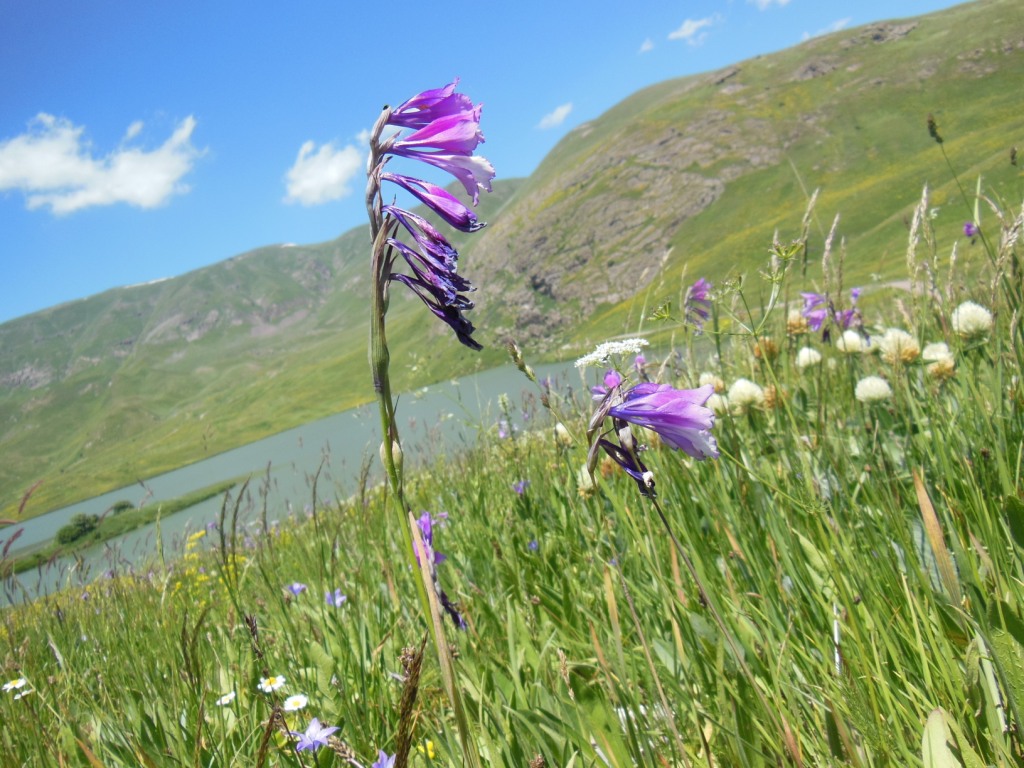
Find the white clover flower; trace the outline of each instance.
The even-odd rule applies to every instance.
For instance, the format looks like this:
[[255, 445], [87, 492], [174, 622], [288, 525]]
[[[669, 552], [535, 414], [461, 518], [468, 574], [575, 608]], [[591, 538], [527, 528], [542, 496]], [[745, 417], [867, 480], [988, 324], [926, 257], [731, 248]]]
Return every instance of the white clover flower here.
[[795, 362], [798, 368], [802, 369], [819, 364], [822, 360], [822, 356], [820, 352], [814, 348], [805, 346], [798, 351]]
[[847, 329], [836, 342], [836, 348], [845, 353], [850, 354], [864, 353], [870, 350], [870, 343], [858, 332], [851, 329]]
[[890, 365], [913, 362], [920, 354], [920, 346], [915, 337], [901, 329], [889, 328], [878, 341], [878, 346], [883, 360]]
[[763, 387], [745, 378], [739, 378], [729, 388], [727, 397], [730, 404], [740, 412], [745, 412], [752, 407], [760, 407], [764, 405], [765, 397]]
[[556, 443], [562, 446], [568, 446], [572, 445], [573, 441], [572, 437], [568, 430], [563, 423], [559, 422], [555, 424], [554, 430]]
[[698, 384], [701, 387], [709, 385], [713, 386], [715, 393], [721, 393], [726, 389], [723, 381], [717, 374], [710, 372], [702, 372], [699, 377]]
[[289, 697], [284, 701], [283, 706], [284, 711], [296, 711], [305, 708], [308, 702], [308, 697], [302, 694], [296, 694]]
[[929, 362], [935, 362], [947, 359], [953, 360], [953, 356], [951, 350], [945, 342], [934, 342], [926, 345], [922, 351], [921, 356], [924, 361]]
[[867, 376], [856, 383], [855, 392], [855, 396], [858, 401], [868, 404], [882, 402], [891, 398], [892, 394], [892, 390], [888, 382], [884, 379], [878, 376]]
[[713, 393], [708, 399], [705, 404], [706, 407], [711, 409], [715, 415], [720, 416], [727, 414], [729, 411], [729, 402], [727, 397], [721, 394]]
[[617, 341], [609, 341], [598, 345], [593, 352], [578, 359], [575, 363], [575, 367], [582, 368], [597, 365], [606, 365], [611, 357], [617, 355], [636, 355], [645, 347], [649, 346], [649, 342], [645, 339], [639, 338], [633, 338]]
[[952, 313], [950, 320], [953, 330], [961, 337], [965, 339], [975, 339], [987, 335], [993, 328], [993, 318], [991, 312], [984, 307], [974, 302], [966, 301], [959, 305]]
[[270, 693], [279, 689], [285, 684], [286, 680], [285, 676], [272, 676], [268, 678], [263, 678], [261, 677], [259, 685], [260, 690], [266, 693]]
[[222, 707], [227, 705], [231, 703], [236, 697], [236, 691], [231, 691], [217, 699], [216, 705]]
[[596, 479], [590, 473], [585, 463], [577, 473], [577, 482], [579, 494], [584, 497], [588, 497], [595, 490], [596, 484]]

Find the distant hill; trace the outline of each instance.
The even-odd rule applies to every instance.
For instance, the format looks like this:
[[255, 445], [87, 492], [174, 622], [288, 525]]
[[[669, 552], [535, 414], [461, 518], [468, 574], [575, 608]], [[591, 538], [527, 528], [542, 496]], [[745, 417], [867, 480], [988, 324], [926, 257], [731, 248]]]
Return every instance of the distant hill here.
[[[848, 284], [905, 274], [906, 218], [928, 182], [936, 212], [934, 227], [951, 241], [969, 215], [924, 121], [933, 113], [959, 173], [970, 186], [979, 175], [1014, 208], [1024, 194], [1020, 171], [1007, 160], [1011, 146], [1024, 146], [1020, 85], [1024, 80], [1024, 18], [1017, 0], [981, 0], [927, 16], [869, 25], [813, 39], [782, 52], [649, 87], [567, 135], [528, 179], [501, 182], [481, 202], [481, 216], [491, 227], [461, 243], [463, 272], [479, 287], [473, 316], [486, 351], [478, 356], [457, 345], [406, 291], [394, 290], [389, 330], [397, 387], [415, 386], [503, 362], [502, 340], [514, 335], [532, 357], [572, 356], [596, 340], [637, 328], [640, 302], [676, 297], [684, 281], [754, 272], [762, 266], [775, 231], [783, 241], [798, 236], [809, 193], [820, 187], [816, 246], [837, 212], [846, 243]], [[25, 512], [31, 516], [372, 399], [366, 360], [368, 233], [363, 226], [321, 245], [265, 247], [173, 279], [111, 291], [0, 324], [0, 518], [13, 516], [25, 490], [42, 480]]]

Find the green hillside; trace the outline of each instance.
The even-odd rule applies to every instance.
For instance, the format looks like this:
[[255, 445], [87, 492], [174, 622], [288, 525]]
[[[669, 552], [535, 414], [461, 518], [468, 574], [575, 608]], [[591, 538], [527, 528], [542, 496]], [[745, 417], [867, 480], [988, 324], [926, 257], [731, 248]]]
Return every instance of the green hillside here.
[[[1024, 145], [1019, 83], [1024, 82], [1024, 17], [1016, 0], [982, 0], [925, 17], [850, 29], [711, 73], [670, 81], [643, 90], [565, 137], [529, 179], [506, 181], [481, 200], [481, 217], [492, 225], [471, 239], [452, 238], [462, 247], [464, 271], [479, 288], [473, 319], [486, 352], [476, 356], [453, 341], [442, 324], [426, 322], [421, 304], [403, 291], [394, 291], [389, 327], [396, 384], [442, 379], [503, 361], [502, 340], [511, 334], [535, 357], [572, 356], [595, 341], [641, 325], [640, 306], [678, 297], [681, 284], [703, 275], [715, 281], [761, 268], [775, 232], [784, 241], [798, 236], [810, 192], [819, 189], [807, 282], [816, 280], [818, 251], [836, 213], [846, 249], [846, 283], [868, 285], [903, 275], [908, 216], [928, 183], [939, 241], [951, 241], [972, 213], [959, 194], [939, 146], [927, 135], [926, 117], [934, 114], [951, 160], [970, 192], [981, 175], [987, 192], [1018, 206], [1024, 189], [1019, 168], [1008, 162], [1010, 147]], [[372, 397], [366, 363], [368, 234], [360, 227], [331, 242], [308, 246], [263, 248], [170, 280], [111, 291], [0, 325], [0, 517], [13, 517], [26, 490], [41, 481], [23, 514], [34, 515], [366, 401]]]

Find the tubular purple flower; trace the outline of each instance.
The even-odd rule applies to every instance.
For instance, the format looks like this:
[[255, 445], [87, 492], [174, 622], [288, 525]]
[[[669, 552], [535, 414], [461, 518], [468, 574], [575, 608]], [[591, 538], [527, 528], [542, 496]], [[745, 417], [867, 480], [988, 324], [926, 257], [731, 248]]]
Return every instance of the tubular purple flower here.
[[475, 214], [450, 193], [439, 186], [426, 181], [388, 172], [383, 172], [379, 175], [382, 181], [389, 181], [398, 185], [415, 196], [453, 227], [465, 232], [474, 232], [484, 227], [484, 223], [478, 221]]
[[685, 319], [699, 331], [703, 330], [703, 324], [709, 319], [711, 307], [710, 294], [712, 284], [704, 278], [700, 278], [693, 285], [688, 288], [684, 303]]
[[827, 306], [826, 297], [822, 294], [810, 292], [802, 292], [801, 294], [804, 304], [801, 313], [807, 320], [810, 328], [814, 331], [818, 331], [821, 327], [825, 320], [827, 315]]
[[434, 150], [439, 152], [463, 155], [471, 155], [479, 144], [486, 141], [479, 127], [482, 106], [478, 106], [464, 112], [439, 117], [402, 139], [396, 139], [387, 150], [392, 154], [415, 158], [421, 158], [427, 151]]
[[[415, 274], [421, 285], [428, 286], [435, 299], [444, 306], [460, 306], [467, 308], [463, 297], [458, 296], [458, 292], [473, 291], [473, 286], [469, 281], [446, 268], [430, 256], [419, 252], [392, 238], [386, 242], [399, 251]], [[392, 273], [392, 279], [398, 278], [398, 274]]]
[[421, 248], [442, 264], [444, 269], [454, 272], [458, 261], [458, 252], [433, 226], [430, 222], [416, 214], [391, 205], [384, 205], [381, 209], [383, 213], [392, 215], [413, 237]]
[[466, 346], [476, 351], [482, 350], [482, 346], [471, 337], [476, 328], [461, 312], [473, 308], [473, 303], [461, 296], [456, 296], [455, 303], [447, 304], [441, 300], [433, 287], [419, 279], [403, 274], [392, 274], [390, 279], [403, 283], [412, 289], [432, 312], [452, 328], [460, 342]]
[[710, 385], [691, 390], [678, 390], [668, 385], [649, 383], [645, 382], [637, 385], [623, 395], [623, 403], [610, 407], [609, 414], [614, 418], [653, 430], [671, 447], [682, 450], [696, 459], [717, 458], [719, 454], [716, 439], [709, 433], [715, 422], [714, 412], [704, 405], [715, 389]]
[[415, 128], [423, 126], [439, 118], [473, 109], [472, 101], [464, 94], [454, 92], [459, 81], [457, 77], [453, 82], [439, 89], [431, 89], [421, 92], [393, 110], [388, 120], [389, 125], [406, 128]]
[[491, 180], [495, 177], [494, 168], [487, 159], [477, 155], [467, 156], [451, 154], [429, 153], [416, 153], [415, 158], [439, 168], [455, 177], [463, 186], [467, 194], [472, 195], [474, 205], [478, 204], [480, 191], [492, 192]]

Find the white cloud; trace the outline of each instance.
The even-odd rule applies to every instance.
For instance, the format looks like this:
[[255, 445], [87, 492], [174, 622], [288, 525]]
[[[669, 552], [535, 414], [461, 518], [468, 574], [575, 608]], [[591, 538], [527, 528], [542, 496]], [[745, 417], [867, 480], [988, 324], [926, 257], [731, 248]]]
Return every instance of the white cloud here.
[[365, 166], [366, 158], [364, 152], [352, 144], [339, 148], [332, 143], [323, 144], [317, 149], [314, 141], [307, 141], [301, 146], [296, 161], [286, 174], [287, 194], [284, 200], [289, 203], [299, 203], [306, 206], [317, 205], [342, 198], [351, 193], [349, 183]]
[[653, 41], [648, 37], [641, 45], [638, 52], [641, 54], [649, 52], [655, 48]]
[[764, 11], [774, 5], [777, 6], [782, 7], [788, 4], [791, 0], [748, 0], [748, 2], [756, 6], [760, 10]]
[[814, 34], [805, 32], [802, 36], [802, 40], [807, 40], [813, 37], [817, 37], [839, 31], [848, 27], [852, 21], [852, 17], [847, 17], [837, 20], [825, 27], [813, 33]]
[[559, 106], [550, 113], [544, 116], [540, 121], [537, 127], [541, 129], [548, 129], [556, 127], [562, 124], [571, 112], [573, 108], [572, 102], [570, 102]]
[[26, 205], [30, 210], [49, 206], [53, 214], [65, 214], [93, 206], [125, 203], [143, 208], [153, 208], [162, 205], [173, 195], [187, 192], [189, 187], [180, 181], [191, 171], [196, 158], [202, 154], [190, 141], [197, 122], [191, 115], [180, 122], [170, 137], [159, 148], [149, 151], [127, 144], [140, 134], [144, 125], [137, 120], [129, 126], [119, 148], [105, 156], [94, 156], [91, 144], [83, 138], [85, 129], [65, 119], [40, 112], [30, 123], [27, 133], [0, 142], [0, 191], [19, 190], [26, 196]]
[[691, 45], [698, 45], [703, 42], [706, 35], [705, 29], [713, 25], [716, 21], [715, 17], [708, 17], [696, 20], [692, 19], [686, 19], [680, 27], [668, 35], [668, 40], [684, 40]]

